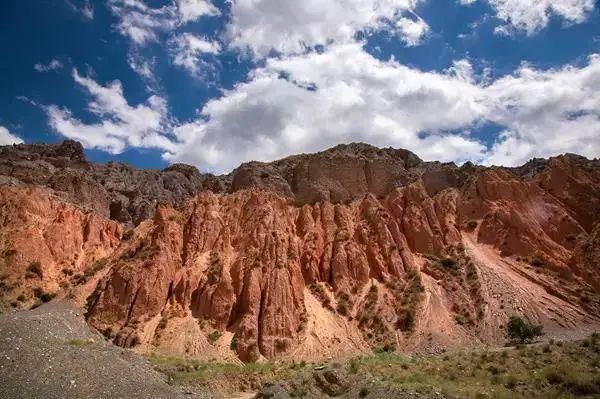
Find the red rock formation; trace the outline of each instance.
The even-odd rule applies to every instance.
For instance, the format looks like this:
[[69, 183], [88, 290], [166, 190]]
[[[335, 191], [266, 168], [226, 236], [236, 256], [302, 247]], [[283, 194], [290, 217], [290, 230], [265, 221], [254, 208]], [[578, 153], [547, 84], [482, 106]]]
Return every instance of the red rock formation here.
[[97, 261], [111, 254], [120, 242], [122, 229], [120, 225], [96, 214], [83, 211], [50, 194], [48, 190], [35, 188], [28, 189], [0, 187], [0, 255], [0, 273], [4, 289], [6, 293], [5, 298], [12, 299], [19, 297], [21, 302], [32, 303], [34, 290], [40, 297], [42, 290], [50, 294], [63, 292], [69, 287], [72, 276], [90, 267]]
[[[202, 194], [189, 202], [180, 213], [168, 208], [160, 208], [153, 221], [139, 227], [136, 236], [112, 261], [113, 271], [99, 286], [96, 297], [89, 310], [89, 322], [100, 329], [118, 331], [116, 341], [122, 344], [140, 343], [147, 329], [146, 322], [164, 312], [165, 306], [181, 308], [181, 315], [209, 321], [212, 329], [234, 333], [237, 353], [243, 360], [280, 357], [295, 349], [303, 341], [305, 313], [304, 286], [332, 286], [331, 297], [325, 293], [324, 306], [333, 298], [339, 314], [358, 319], [358, 327], [373, 329], [387, 340], [395, 330], [411, 329], [422, 299], [419, 293], [417, 254], [427, 255], [431, 259], [425, 272], [444, 282], [444, 288], [455, 313], [474, 329], [484, 319], [483, 295], [475, 266], [464, 249], [456, 250], [463, 240], [459, 227], [472, 218], [479, 218], [478, 241], [498, 248], [507, 256], [515, 254], [527, 255], [540, 253], [550, 266], [565, 269], [571, 252], [557, 241], [562, 233], [585, 232], [553, 198], [532, 182], [521, 182], [504, 170], [481, 173], [461, 194], [457, 189], [446, 189], [430, 199], [421, 181], [396, 190], [381, 201], [370, 195], [349, 204], [321, 203], [296, 207], [283, 197], [263, 191], [242, 191], [229, 195]], [[380, 282], [376, 311], [381, 319], [376, 324], [364, 322], [364, 313], [369, 311], [368, 299], [358, 295], [372, 285], [372, 281]], [[448, 255], [456, 262], [447, 266], [440, 259]], [[445, 267], [453, 268], [451, 277]]]
[[[181, 164], [160, 172], [140, 172], [114, 165], [101, 169], [89, 164], [68, 145], [56, 154], [42, 146], [34, 151], [41, 165], [51, 159], [52, 167], [23, 186], [28, 174], [13, 165], [23, 163], [21, 153], [8, 151], [11, 183], [17, 178], [19, 188], [0, 187], [0, 242], [3, 297], [12, 300], [23, 292], [29, 305], [34, 288], [81, 297], [92, 287], [87, 303], [87, 320], [120, 345], [165, 350], [186, 355], [243, 359], [316, 357], [392, 344], [401, 349], [416, 349], [435, 345], [464, 345], [476, 341], [501, 342], [503, 325], [510, 314], [521, 314], [544, 324], [549, 331], [591, 325], [599, 320], [598, 274], [593, 255], [597, 252], [600, 202], [600, 168], [596, 162], [569, 155], [532, 163], [512, 169], [424, 163], [407, 151], [352, 145], [339, 147], [314, 155], [303, 155], [268, 164], [252, 163], [244, 165], [227, 178], [214, 178], [220, 192], [231, 181], [228, 194], [205, 191], [192, 196], [207, 179]], [[137, 184], [130, 200], [123, 199], [132, 176], [152, 176], [162, 182], [143, 194]], [[122, 226], [106, 219], [104, 215], [124, 212], [123, 222], [148, 217], [121, 238]], [[85, 211], [64, 201], [86, 204], [100, 201], [98, 213]], [[66, 200], [60, 199], [49, 190], [25, 187], [30, 184], [49, 185]], [[82, 179], [81, 168], [94, 171], [93, 180]], [[39, 274], [28, 266], [40, 261]]]

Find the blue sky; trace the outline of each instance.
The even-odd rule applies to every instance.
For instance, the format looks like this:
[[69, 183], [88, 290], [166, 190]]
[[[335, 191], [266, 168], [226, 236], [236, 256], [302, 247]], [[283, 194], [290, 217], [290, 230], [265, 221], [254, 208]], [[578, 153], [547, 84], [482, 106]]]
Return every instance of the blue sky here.
[[145, 0], [4, 0], [0, 6], [0, 42], [4, 55], [0, 68], [0, 143], [27, 142], [56, 142], [70, 137], [83, 143], [90, 158], [101, 162], [117, 160], [144, 167], [163, 167], [172, 162], [187, 162], [207, 171], [225, 174], [245, 160], [272, 160], [295, 153], [321, 150], [339, 143], [362, 141], [376, 145], [409, 148], [424, 159], [511, 165], [521, 164], [533, 157], [575, 152], [592, 158], [600, 155], [600, 44], [600, 5], [594, 0], [540, 0], [533, 3], [525, 0], [307, 0]]

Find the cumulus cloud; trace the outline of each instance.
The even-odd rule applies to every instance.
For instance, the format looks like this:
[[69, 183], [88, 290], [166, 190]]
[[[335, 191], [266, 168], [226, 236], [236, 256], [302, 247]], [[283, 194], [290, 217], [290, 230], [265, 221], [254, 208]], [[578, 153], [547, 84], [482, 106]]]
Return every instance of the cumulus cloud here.
[[213, 16], [219, 14], [218, 10], [207, 0], [175, 0], [161, 7], [157, 8], [149, 7], [143, 0], [109, 0], [109, 6], [112, 12], [118, 19], [116, 26], [117, 30], [123, 35], [129, 38], [135, 45], [142, 46], [154, 41], [158, 41], [158, 33], [163, 32], [168, 32], [176, 28], [189, 22], [194, 21], [203, 16]]
[[[494, 10], [497, 17], [505, 23], [495, 29], [497, 34], [509, 35], [514, 31], [520, 31], [524, 32], [528, 35], [532, 35], [538, 32], [547, 26], [552, 16], [562, 18], [567, 24], [577, 24], [585, 21], [594, 8], [595, 0], [538, 0], [534, 1], [514, 0], [486, 0]], [[476, 0], [459, 0], [461, 4], [466, 5], [473, 3]]]
[[[328, 1], [316, 0], [297, 1], [293, 0], [238, 0], [231, 3], [231, 21], [228, 27], [228, 34], [233, 46], [250, 49], [255, 55], [266, 56], [272, 49], [285, 54], [301, 53], [308, 48], [333, 42], [344, 43], [352, 40], [358, 31], [365, 30], [391, 29], [390, 23], [401, 19], [403, 14], [414, 9], [421, 0], [332, 0]], [[414, 39], [415, 26], [409, 27], [405, 20], [407, 29]]]
[[2, 126], [0, 126], [0, 145], [5, 145], [18, 144], [23, 143], [23, 140], [17, 136], [13, 134], [6, 128]]
[[404, 17], [399, 19], [396, 23], [397, 28], [399, 29], [401, 38], [407, 46], [412, 47], [419, 45], [429, 30], [429, 27], [422, 18], [418, 18], [415, 20], [408, 18]]
[[74, 69], [73, 74], [74, 81], [88, 93], [92, 98], [87, 107], [90, 113], [96, 117], [99, 121], [95, 123], [86, 123], [74, 117], [70, 111], [53, 105], [46, 107], [50, 126], [56, 131], [66, 137], [81, 141], [85, 147], [102, 149], [114, 154], [120, 153], [127, 147], [154, 147], [166, 149], [173, 149], [171, 142], [163, 133], [163, 128], [166, 112], [166, 102], [162, 97], [152, 96], [145, 103], [134, 106], [129, 105], [124, 96], [122, 85], [119, 81], [112, 82], [105, 86], [99, 84], [89, 77], [82, 76]]
[[[409, 148], [430, 159], [450, 160], [482, 158], [485, 148], [482, 144], [464, 135], [444, 133], [446, 129], [456, 129], [470, 124], [484, 112], [481, 89], [455, 73], [440, 74], [424, 72], [406, 67], [394, 61], [382, 62], [363, 51], [359, 43], [334, 46], [322, 54], [315, 53], [267, 60], [266, 66], [254, 72], [253, 79], [228, 92], [220, 99], [211, 101], [200, 111], [203, 119], [183, 126], [174, 132], [181, 144], [175, 152], [165, 155], [168, 160], [189, 162], [219, 172], [227, 171], [248, 160], [272, 160], [292, 153], [316, 151], [342, 142], [364, 141], [378, 145]], [[429, 134], [420, 136], [421, 131]]]
[[[174, 133], [179, 144], [174, 152], [166, 151], [167, 160], [193, 163], [203, 168], [219, 172], [229, 171], [245, 160], [273, 160], [293, 153], [318, 151], [341, 142], [364, 141], [377, 145], [408, 148], [426, 159], [446, 161], [470, 160], [488, 164], [519, 165], [534, 157], [546, 157], [571, 151], [591, 157], [600, 154], [600, 56], [592, 56], [584, 67], [567, 66], [559, 69], [539, 70], [525, 65], [511, 74], [490, 83], [485, 77], [475, 77], [469, 61], [460, 60], [443, 73], [425, 72], [405, 66], [394, 61], [383, 62], [370, 56], [357, 44], [337, 45], [320, 54], [313, 53], [267, 60], [265, 67], [255, 71], [251, 79], [204, 106], [197, 120], [181, 126]], [[491, 148], [487, 148], [473, 136], [465, 133], [487, 121], [506, 127]]]
[[[165, 100], [155, 95], [140, 105], [131, 105], [126, 101], [120, 82], [114, 82], [104, 86], [73, 71], [74, 80], [92, 96], [87, 108], [98, 120], [95, 124], [77, 119], [67, 110], [52, 106], [47, 108], [51, 126], [62, 135], [82, 141], [84, 145], [117, 153], [128, 147], [153, 147], [163, 150], [164, 158], [172, 162], [187, 162], [213, 172], [228, 172], [243, 162], [251, 160], [269, 161], [295, 153], [318, 151], [343, 142], [362, 141], [376, 145], [406, 148], [429, 160], [483, 162], [487, 164], [517, 165], [537, 156], [545, 157], [572, 151], [592, 158], [600, 154], [600, 56], [591, 56], [585, 64], [542, 70], [526, 64], [510, 74], [493, 81], [475, 74], [469, 60], [458, 60], [444, 72], [427, 72], [393, 61], [378, 60], [364, 50], [361, 43], [331, 44], [325, 51], [267, 59], [262, 67], [254, 70], [246, 81], [205, 104], [199, 111], [197, 118], [181, 123], [169, 117]], [[487, 121], [505, 128], [494, 144], [488, 148], [469, 132]]]
[[600, 154], [600, 56], [594, 55], [589, 58], [587, 65], [580, 68], [569, 66], [557, 69], [538, 70], [526, 65], [522, 67], [512, 75], [497, 80], [486, 88], [487, 119], [507, 128], [491, 149], [486, 159], [488, 164], [516, 165], [521, 164], [533, 157], [547, 157], [560, 153], [571, 152], [594, 158]]
[[219, 10], [213, 5], [209, 1], [203, 0], [178, 0], [178, 9], [181, 22], [184, 23], [197, 20], [200, 17], [205, 16], [214, 16], [219, 15]]
[[190, 33], [184, 33], [173, 38], [170, 42], [170, 53], [174, 64], [179, 66], [185, 69], [194, 76], [202, 76], [202, 72], [203, 67], [206, 69], [210, 68], [207, 60], [207, 56], [218, 54], [221, 49], [219, 43]]
[[34, 65], [34, 69], [38, 72], [48, 72], [62, 69], [64, 67], [63, 66], [62, 62], [56, 59], [53, 59], [47, 64], [38, 63]]

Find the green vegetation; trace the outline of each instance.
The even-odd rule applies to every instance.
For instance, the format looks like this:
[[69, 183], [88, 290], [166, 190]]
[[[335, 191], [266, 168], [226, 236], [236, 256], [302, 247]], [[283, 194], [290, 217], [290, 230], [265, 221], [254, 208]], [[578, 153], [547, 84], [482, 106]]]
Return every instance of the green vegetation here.
[[84, 276], [86, 280], [93, 276], [98, 272], [106, 267], [107, 263], [107, 259], [100, 259], [93, 263], [91, 267], [87, 268], [84, 272]]
[[196, 385], [205, 387], [209, 390], [224, 395], [242, 391], [254, 390], [268, 382], [280, 378], [287, 378], [300, 370], [304, 365], [297, 363], [288, 364], [282, 363], [252, 363], [240, 364], [209, 362], [173, 357], [160, 356], [155, 354], [149, 358], [151, 364], [158, 371], [167, 375], [171, 383]]
[[534, 325], [528, 322], [517, 316], [511, 316], [507, 324], [507, 335], [512, 341], [516, 340], [522, 343], [532, 340], [543, 335], [543, 329], [541, 325]]
[[338, 298], [337, 303], [337, 309], [338, 313], [344, 316], [348, 316], [349, 312], [349, 295], [346, 293], [341, 293]]
[[397, 323], [397, 327], [404, 332], [410, 332], [414, 329], [414, 324], [417, 308], [422, 298], [422, 294], [424, 290], [421, 279], [421, 276], [419, 272], [411, 269], [406, 272], [406, 286], [403, 294], [400, 300], [400, 308], [399, 317]]
[[86, 282], [100, 271], [106, 267], [108, 263], [107, 259], [100, 259], [95, 262], [82, 273], [78, 273], [73, 275], [73, 271], [69, 269], [70, 271], [65, 272], [65, 269], [63, 269], [63, 273], [71, 277], [71, 282], [75, 285], [85, 284]]
[[291, 397], [319, 398], [323, 397], [317, 374], [333, 370], [353, 394], [347, 397], [364, 397], [373, 392], [401, 392], [411, 391], [433, 395], [437, 392], [450, 397], [475, 399], [480, 398], [500, 399], [517, 398], [597, 398], [600, 394], [600, 334], [595, 334], [586, 340], [577, 342], [550, 342], [543, 345], [523, 345], [491, 351], [454, 352], [436, 356], [405, 356], [381, 349], [374, 354], [353, 358], [344, 364], [314, 365], [299, 363], [253, 363], [242, 365], [203, 362], [186, 359], [153, 356], [149, 359], [157, 370], [167, 374], [172, 382], [204, 386], [219, 395], [246, 390], [255, 390], [265, 384], [275, 382], [283, 386]]
[[236, 350], [237, 352], [237, 338], [238, 337], [234, 336], [231, 341], [230, 344], [230, 349], [235, 352]]
[[309, 285], [309, 288], [313, 294], [323, 305], [326, 309], [328, 309], [332, 310], [331, 301], [325, 289], [321, 283], [313, 283]]
[[217, 330], [215, 330], [207, 336], [208, 340], [211, 344], [213, 344], [221, 337], [221, 333]]
[[376, 285], [372, 285], [369, 289], [368, 293], [367, 293], [364, 306], [362, 310], [359, 321], [361, 325], [367, 324], [371, 320], [372, 320], [375, 314], [375, 308], [377, 303], [378, 293], [378, 289]]

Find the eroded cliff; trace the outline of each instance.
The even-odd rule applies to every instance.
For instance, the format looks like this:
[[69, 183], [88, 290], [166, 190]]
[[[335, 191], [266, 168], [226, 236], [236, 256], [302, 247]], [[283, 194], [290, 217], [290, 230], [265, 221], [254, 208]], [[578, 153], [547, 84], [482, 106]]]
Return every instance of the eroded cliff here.
[[[599, 321], [598, 268], [592, 254], [597, 253], [600, 200], [600, 164], [570, 154], [512, 169], [422, 162], [408, 151], [353, 145], [336, 147], [318, 154], [295, 156], [271, 164], [247, 163], [226, 177], [206, 176], [182, 165], [163, 171], [128, 171], [127, 176], [147, 176], [155, 185], [138, 182], [129, 186], [123, 176], [128, 167], [90, 165], [78, 151], [55, 153], [36, 150], [33, 163], [54, 160], [41, 177], [27, 179], [21, 165], [24, 157], [11, 150], [3, 165], [12, 164], [0, 190], [2, 212], [1, 247], [4, 297], [19, 306], [30, 306], [42, 290], [85, 302], [88, 322], [120, 345], [207, 358], [254, 360], [265, 358], [313, 358], [344, 355], [380, 347], [414, 350], [501, 342], [507, 317], [517, 313], [543, 324], [549, 332], [556, 335], [596, 328]], [[65, 174], [79, 176], [58, 186], [49, 182]], [[29, 269], [36, 261], [42, 267], [40, 275]], [[103, 204], [88, 206], [91, 202], [107, 197]], [[128, 202], [118, 199], [127, 192]], [[114, 216], [123, 210], [130, 216]]]

